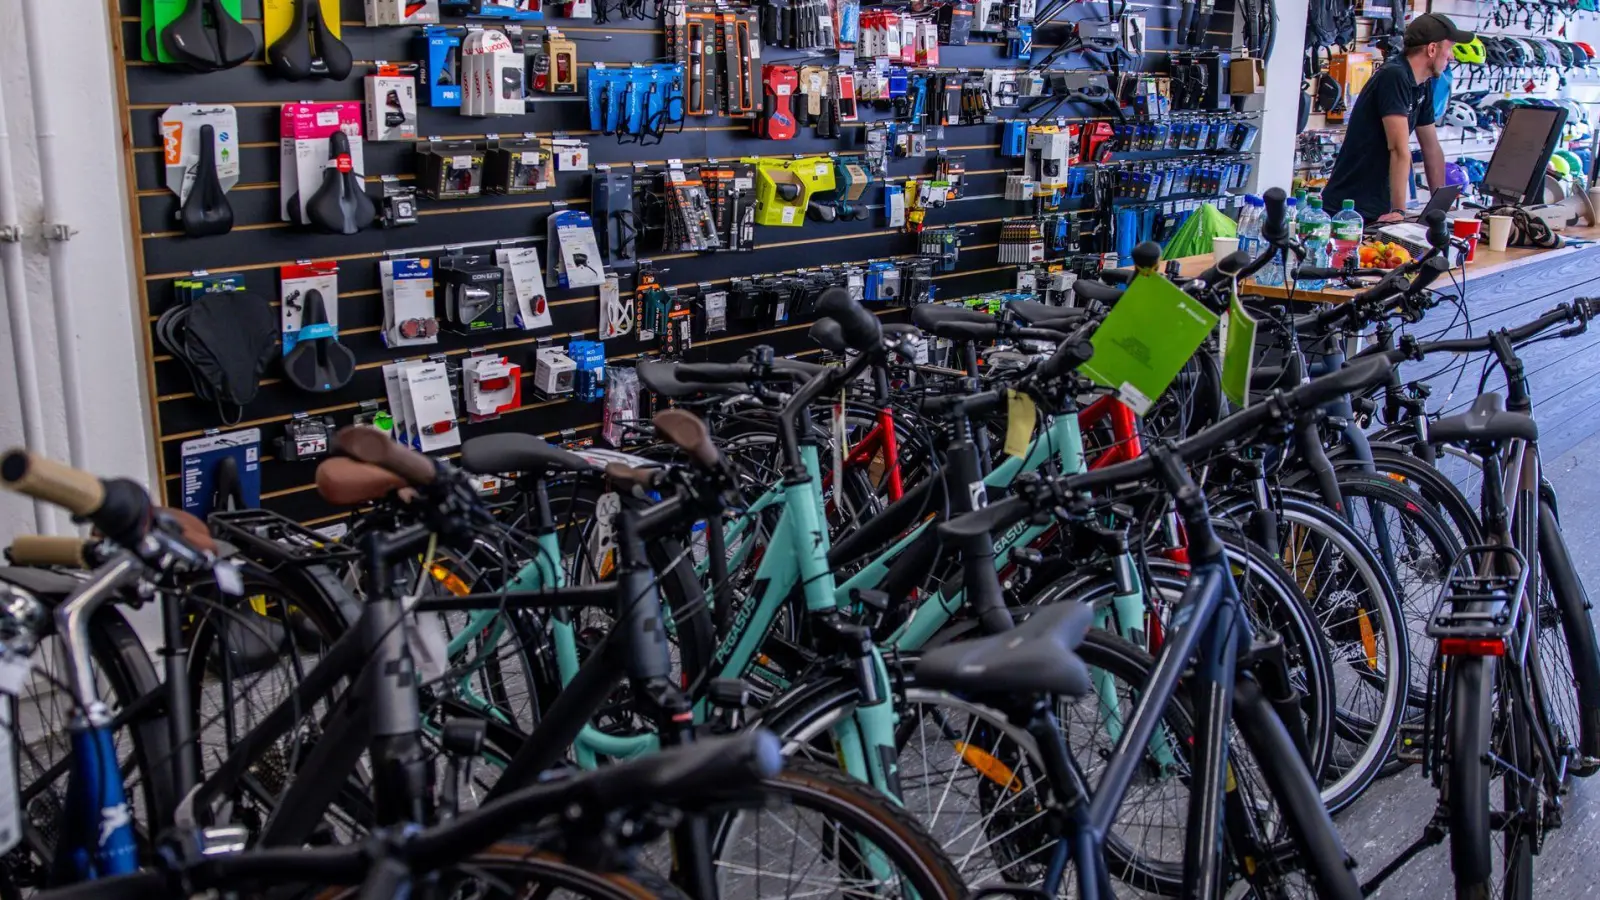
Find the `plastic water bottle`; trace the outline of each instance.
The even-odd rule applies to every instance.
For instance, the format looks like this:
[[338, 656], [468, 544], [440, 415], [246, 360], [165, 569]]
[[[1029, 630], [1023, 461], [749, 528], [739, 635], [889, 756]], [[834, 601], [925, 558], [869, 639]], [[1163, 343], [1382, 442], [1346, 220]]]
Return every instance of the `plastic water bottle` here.
[[[1305, 266], [1327, 267], [1331, 260], [1331, 244], [1332, 230], [1331, 219], [1322, 209], [1320, 197], [1311, 197], [1309, 201], [1309, 207], [1298, 213], [1296, 224], [1296, 232], [1306, 251]], [[1298, 279], [1295, 284], [1302, 290], [1319, 290], [1326, 286], [1326, 279]]]
[[[1258, 272], [1255, 279], [1256, 283], [1263, 286], [1280, 287], [1286, 283], [1286, 273], [1284, 260], [1285, 252], [1280, 250], [1267, 265]], [[1285, 212], [1285, 227], [1291, 235], [1295, 233], [1298, 198], [1287, 198]], [[1265, 222], [1265, 212], [1263, 208], [1262, 222]]]
[[1244, 199], [1245, 204], [1240, 214], [1237, 232], [1239, 250], [1249, 255], [1253, 258], [1260, 254], [1262, 245], [1261, 228], [1264, 212], [1264, 201], [1259, 197], [1247, 194]]
[[1341, 211], [1333, 216], [1331, 221], [1333, 249], [1330, 266], [1337, 268], [1345, 266], [1347, 259], [1354, 258], [1358, 268], [1360, 261], [1359, 254], [1365, 223], [1360, 213], [1354, 209], [1354, 200], [1347, 199], [1342, 202]]

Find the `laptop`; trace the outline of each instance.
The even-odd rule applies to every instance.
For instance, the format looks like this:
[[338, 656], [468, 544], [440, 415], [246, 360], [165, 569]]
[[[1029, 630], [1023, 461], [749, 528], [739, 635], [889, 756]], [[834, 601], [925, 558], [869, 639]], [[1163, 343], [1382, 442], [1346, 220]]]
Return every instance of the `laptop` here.
[[[1418, 224], [1432, 211], [1437, 210], [1447, 214], [1461, 193], [1461, 187], [1457, 185], [1447, 185], [1432, 193], [1427, 202], [1414, 214], [1408, 212], [1400, 223], [1381, 223], [1374, 221], [1365, 224], [1364, 233], [1369, 236], [1376, 235], [1382, 228], [1392, 228], [1397, 224], [1411, 223]], [[1402, 231], [1409, 237], [1409, 230]], [[1404, 245], [1408, 240], [1400, 239]], [[1398, 239], [1392, 235], [1389, 239]]]

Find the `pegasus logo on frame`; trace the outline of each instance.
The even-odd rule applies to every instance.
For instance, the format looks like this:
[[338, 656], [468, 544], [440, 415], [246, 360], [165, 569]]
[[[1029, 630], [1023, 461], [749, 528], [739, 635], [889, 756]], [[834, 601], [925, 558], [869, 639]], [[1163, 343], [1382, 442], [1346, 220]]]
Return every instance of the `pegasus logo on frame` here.
[[120, 829], [131, 825], [131, 816], [127, 803], [102, 808], [102, 820], [100, 826], [99, 845], [106, 845], [114, 834]]

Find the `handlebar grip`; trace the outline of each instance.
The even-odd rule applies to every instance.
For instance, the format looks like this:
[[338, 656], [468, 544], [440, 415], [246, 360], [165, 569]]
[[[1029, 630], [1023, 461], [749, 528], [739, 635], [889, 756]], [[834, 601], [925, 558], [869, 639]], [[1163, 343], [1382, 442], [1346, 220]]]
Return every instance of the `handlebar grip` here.
[[881, 344], [881, 324], [877, 317], [851, 298], [849, 292], [845, 288], [834, 287], [824, 291], [817, 304], [818, 312], [838, 322], [848, 346], [860, 352], [868, 352], [878, 349]]
[[424, 486], [432, 483], [438, 475], [438, 463], [430, 457], [409, 448], [394, 440], [386, 433], [367, 426], [351, 426], [338, 431], [335, 440], [336, 447], [347, 455], [361, 462], [380, 467], [404, 479], [414, 486]]
[[1344, 270], [1337, 268], [1303, 266], [1295, 269], [1293, 275], [1296, 280], [1302, 279], [1315, 280], [1328, 280], [1341, 278], [1346, 274]]
[[719, 384], [740, 382], [752, 380], [756, 374], [751, 365], [735, 363], [677, 363], [675, 371], [679, 380]]
[[0, 459], [0, 484], [12, 491], [62, 507], [82, 518], [90, 517], [100, 510], [105, 500], [105, 484], [100, 478], [72, 467], [21, 449], [12, 449]]
[[1161, 245], [1153, 241], [1144, 241], [1135, 246], [1132, 252], [1132, 257], [1136, 270], [1154, 269], [1160, 262], [1162, 251]]
[[7, 552], [12, 562], [20, 566], [55, 566], [85, 569], [92, 568], [86, 553], [95, 542], [73, 537], [61, 537], [37, 535], [20, 535], [14, 538]]
[[143, 900], [147, 898], [165, 895], [172, 887], [160, 871], [143, 871], [134, 874], [95, 879], [64, 887], [44, 891], [35, 895], [36, 900]]
[[1442, 251], [1449, 248], [1451, 236], [1451, 229], [1442, 210], [1434, 210], [1429, 212], [1425, 218], [1428, 243], [1434, 248]]
[[1231, 278], [1249, 266], [1253, 261], [1252, 257], [1245, 251], [1236, 251], [1212, 266], [1204, 270], [1192, 279], [1196, 283], [1212, 286], [1224, 279]]
[[1288, 233], [1286, 217], [1287, 195], [1281, 188], [1274, 187], [1266, 191], [1263, 196], [1265, 213], [1262, 229], [1263, 238], [1271, 243], [1287, 239]]
[[1314, 409], [1343, 395], [1353, 393], [1387, 379], [1394, 365], [1386, 357], [1377, 356], [1360, 360], [1328, 375], [1320, 377], [1294, 391], [1288, 398], [1293, 407], [1303, 410]]
[[758, 729], [729, 736], [696, 740], [691, 744], [669, 749], [633, 762], [619, 764], [582, 777], [589, 781], [597, 810], [637, 804], [643, 800], [657, 798], [666, 803], [682, 802], [710, 793], [748, 788], [760, 780], [776, 776], [783, 768], [782, 743], [769, 731]]
[[1450, 267], [1449, 262], [1442, 256], [1437, 256], [1426, 261], [1414, 276], [1405, 293], [1409, 296], [1414, 296], [1422, 294], [1430, 284], [1440, 276], [1448, 271]]
[[1075, 370], [1084, 363], [1092, 359], [1094, 351], [1092, 343], [1085, 337], [1073, 337], [1061, 343], [1056, 352], [1041, 364], [1038, 372], [1041, 377], [1048, 379], [1058, 378]]

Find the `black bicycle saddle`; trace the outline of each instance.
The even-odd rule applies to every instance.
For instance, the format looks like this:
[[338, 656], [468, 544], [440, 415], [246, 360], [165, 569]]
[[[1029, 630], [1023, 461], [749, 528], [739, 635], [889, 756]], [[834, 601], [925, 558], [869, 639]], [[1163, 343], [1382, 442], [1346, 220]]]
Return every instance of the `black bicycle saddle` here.
[[[286, 377], [297, 387], [308, 392], [323, 393], [340, 389], [350, 382], [354, 375], [356, 363], [353, 352], [339, 343], [334, 336], [299, 340], [283, 361]], [[322, 295], [316, 290], [311, 290], [304, 296], [301, 328], [328, 323]]]
[[366, 191], [363, 181], [348, 165], [351, 149], [348, 136], [342, 131], [336, 131], [329, 138], [329, 159], [335, 163], [322, 170], [323, 183], [304, 206], [305, 220], [323, 231], [340, 234], [354, 234], [372, 225], [376, 215], [376, 206]]
[[268, 61], [282, 76], [292, 81], [315, 77], [343, 80], [351, 73], [353, 57], [349, 48], [332, 33], [322, 15], [320, 0], [296, 0], [292, 26], [268, 49]]
[[189, 0], [184, 9], [158, 36], [169, 56], [197, 69], [210, 71], [235, 67], [250, 59], [256, 52], [256, 40], [250, 30], [226, 11], [221, 0]]
[[1071, 697], [1087, 694], [1092, 687], [1087, 666], [1075, 652], [1095, 620], [1093, 606], [1071, 601], [1044, 606], [1010, 631], [966, 641], [954, 642], [925, 653], [914, 669], [919, 685], [971, 695], [1050, 694]]
[[233, 211], [219, 180], [215, 160], [215, 134], [213, 125], [203, 125], [199, 133], [199, 157], [196, 167], [196, 176], [179, 216], [185, 234], [191, 237], [220, 235], [228, 233], [234, 225]]

